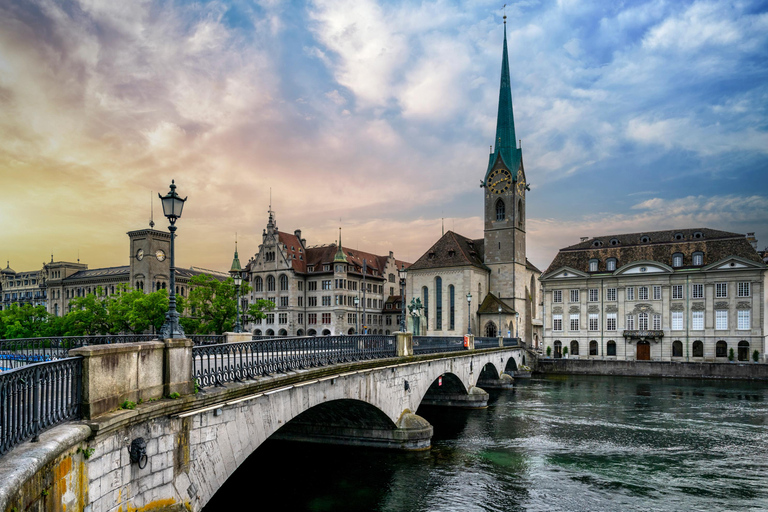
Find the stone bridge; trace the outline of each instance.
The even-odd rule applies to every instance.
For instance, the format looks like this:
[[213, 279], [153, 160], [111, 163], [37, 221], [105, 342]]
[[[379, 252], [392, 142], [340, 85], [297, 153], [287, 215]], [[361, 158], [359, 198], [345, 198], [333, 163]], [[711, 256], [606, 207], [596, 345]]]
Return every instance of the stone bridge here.
[[[0, 509], [83, 510], [90, 512], [141, 510], [201, 510], [236, 469], [268, 438], [384, 447], [405, 450], [429, 449], [433, 426], [415, 413], [421, 404], [476, 408], [487, 406], [488, 395], [483, 388], [510, 388], [513, 380], [504, 372], [516, 370], [532, 356], [524, 348], [500, 348], [378, 359], [294, 371], [208, 389], [176, 399], [146, 400], [134, 409], [121, 409], [98, 414], [82, 422], [61, 425], [41, 434], [39, 443], [24, 443], [0, 459]], [[145, 342], [129, 349], [123, 345], [121, 357], [102, 357], [112, 350], [107, 348], [85, 368], [116, 371], [114, 365], [132, 365], [127, 373], [142, 374], [142, 356], [146, 369], [164, 367], [150, 361]], [[131, 443], [140, 438], [146, 442], [146, 457], [132, 462]], [[157, 388], [143, 376], [146, 388]], [[90, 402], [96, 402], [93, 389]]]

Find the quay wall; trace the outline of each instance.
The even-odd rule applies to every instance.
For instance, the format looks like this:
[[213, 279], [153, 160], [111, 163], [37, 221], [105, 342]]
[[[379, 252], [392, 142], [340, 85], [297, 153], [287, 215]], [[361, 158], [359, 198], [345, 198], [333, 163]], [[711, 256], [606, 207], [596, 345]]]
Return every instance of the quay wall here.
[[536, 373], [545, 374], [590, 375], [654, 377], [749, 380], [768, 381], [768, 364], [739, 362], [729, 363], [685, 362], [657, 361], [628, 361], [589, 359], [553, 359], [539, 358]]

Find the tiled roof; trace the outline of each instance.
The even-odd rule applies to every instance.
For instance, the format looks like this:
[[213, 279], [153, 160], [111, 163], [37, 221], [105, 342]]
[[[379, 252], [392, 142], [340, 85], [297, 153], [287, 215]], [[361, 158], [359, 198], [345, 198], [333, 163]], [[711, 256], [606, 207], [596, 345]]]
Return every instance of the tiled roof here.
[[692, 267], [692, 256], [696, 251], [704, 254], [704, 265], [716, 262], [731, 256], [737, 256], [756, 262], [761, 262], [759, 255], [743, 234], [734, 233], [704, 228], [694, 228], [638, 233], [610, 235], [591, 238], [560, 250], [545, 273], [549, 273], [565, 266], [585, 272], [589, 271], [589, 260], [598, 259], [598, 272], [606, 272], [606, 259], [617, 258], [616, 268], [637, 261], [656, 261], [672, 266], [672, 256], [676, 253], [683, 253], [683, 268]]
[[509, 314], [515, 314], [515, 310], [496, 297], [493, 293], [488, 293], [478, 309], [478, 314], [498, 314], [499, 305], [502, 309], [502, 313]]
[[484, 250], [484, 239], [472, 240], [467, 238], [452, 231], [448, 231], [426, 252], [411, 266], [409, 270], [416, 270], [471, 265], [488, 271], [483, 262]]
[[64, 282], [66, 282], [83, 279], [89, 279], [99, 277], [104, 277], [127, 276], [130, 271], [130, 266], [119, 266], [117, 267], [112, 267], [92, 269], [82, 270], [75, 273], [63, 279]]

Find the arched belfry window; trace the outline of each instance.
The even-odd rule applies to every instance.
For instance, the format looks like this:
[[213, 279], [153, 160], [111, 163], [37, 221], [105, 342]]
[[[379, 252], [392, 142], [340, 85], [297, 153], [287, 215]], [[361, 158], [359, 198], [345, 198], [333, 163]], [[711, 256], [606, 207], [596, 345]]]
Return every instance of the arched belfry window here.
[[496, 203], [496, 220], [499, 221], [504, 220], [505, 216], [505, 205], [502, 199], [498, 199]]

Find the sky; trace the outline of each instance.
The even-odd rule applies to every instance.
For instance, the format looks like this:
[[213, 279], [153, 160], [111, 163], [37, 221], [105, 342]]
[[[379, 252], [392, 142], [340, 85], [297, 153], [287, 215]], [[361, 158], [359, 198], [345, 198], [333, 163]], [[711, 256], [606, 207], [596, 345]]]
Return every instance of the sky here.
[[44, 261], [81, 261], [94, 268], [129, 264], [128, 231], [147, 227], [153, 202], [156, 228], [167, 228], [156, 194], [166, 194], [172, 179], [188, 201], [177, 225], [177, 266], [228, 270], [236, 237], [243, 262], [257, 252], [271, 203], [281, 231], [301, 230], [309, 245], [334, 243], [341, 226], [345, 246], [414, 262], [439, 238], [443, 227], [472, 238], [482, 238], [483, 180], [495, 131], [503, 36], [502, 14], [506, 13], [515, 124], [531, 189], [527, 196], [527, 257], [543, 271], [560, 249], [584, 237], [700, 226], [757, 235], [760, 249], [768, 245], [768, 1], [547, 1], [525, 0], [507, 4], [488, 1], [376, 1], [372, 0], [240, 1], [3, 0], [0, 4], [0, 258], [17, 271], [39, 269]]

